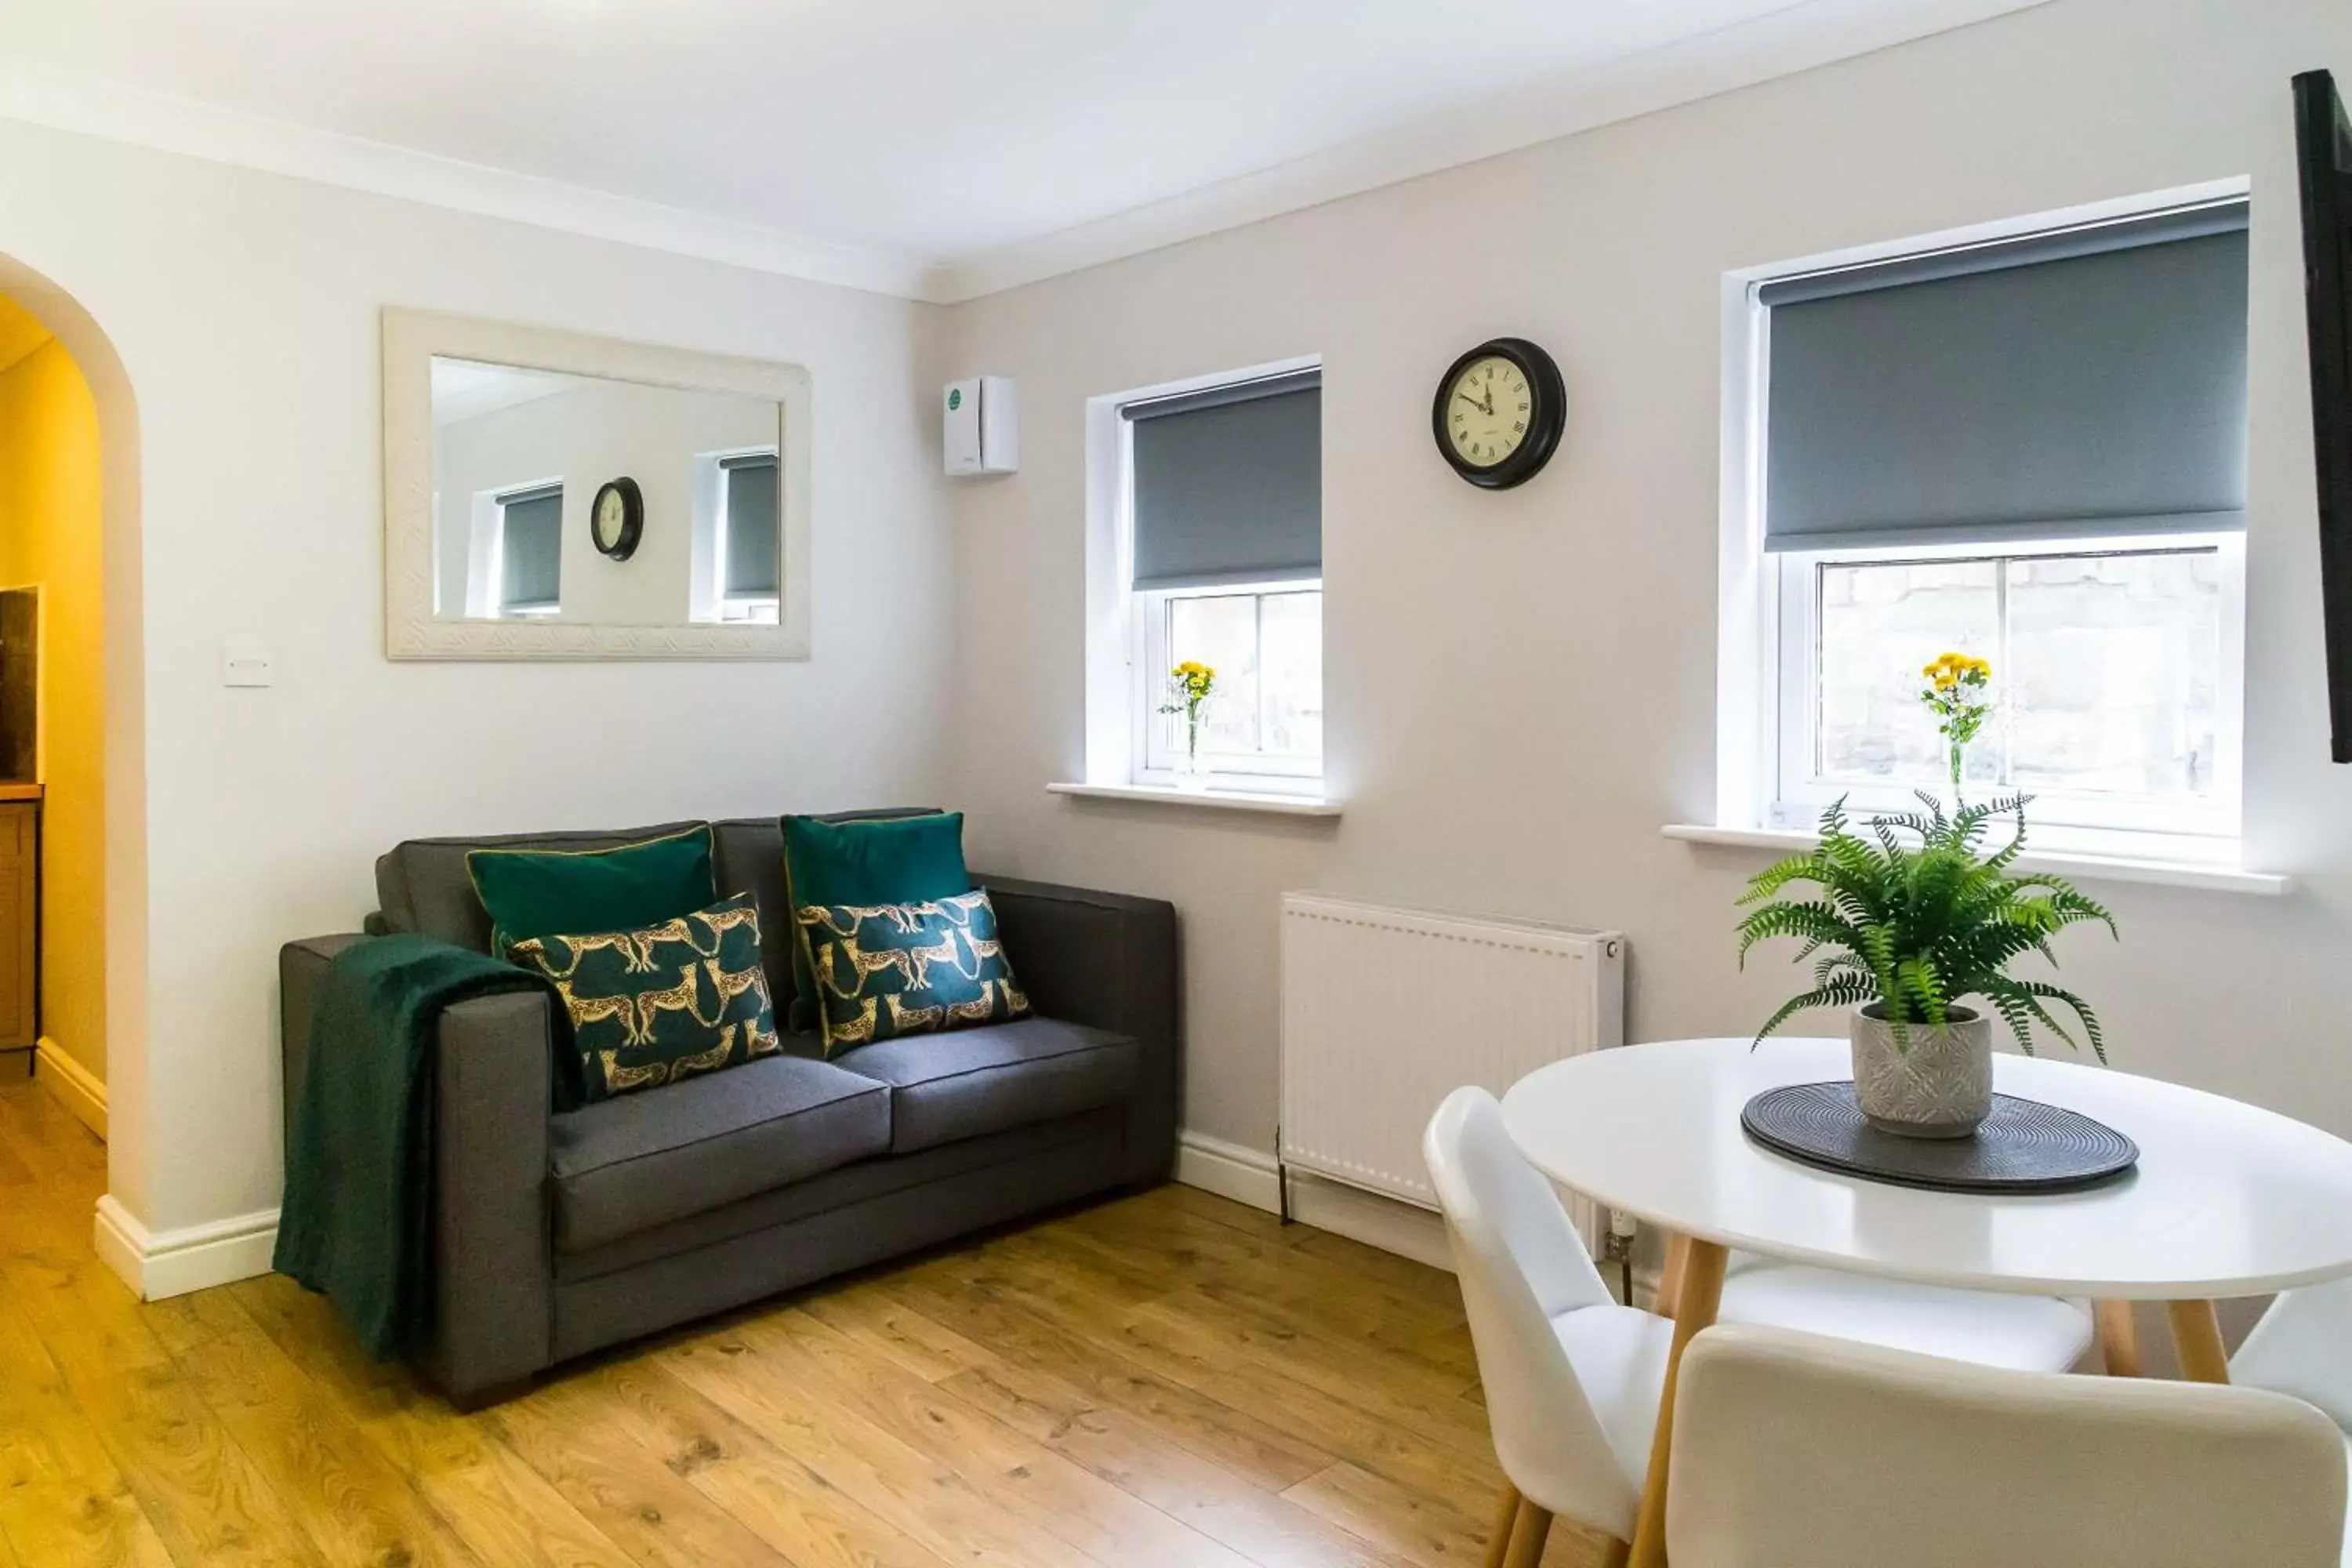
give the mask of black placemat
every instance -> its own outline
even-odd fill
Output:
[[[1990,1114],[1972,1136],[1956,1139],[1916,1139],[1884,1131],[1869,1124],[1858,1107],[1851,1079],[1782,1086],[1756,1095],[1742,1110],[1741,1128],[1755,1142],[1799,1161],[1876,1181],[1935,1190],[2006,1193],[2048,1193],[2084,1188],[2114,1178],[2131,1169],[2139,1153],[2133,1140],[2081,1113],[2037,1101],[1997,1093]]]

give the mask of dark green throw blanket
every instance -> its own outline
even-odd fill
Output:
[[[547,988],[539,977],[476,952],[414,934],[394,934],[353,943],[332,958],[316,990],[310,1026],[309,1068],[289,1135],[284,1199],[273,1262],[275,1268],[335,1300],[368,1353],[380,1360],[420,1348],[429,1329],[432,1292],[429,1258],[435,1046],[441,1012],[457,1002],[493,993]]]

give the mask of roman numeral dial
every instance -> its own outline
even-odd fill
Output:
[[[1483,345],[1458,359],[1440,384],[1433,416],[1434,434],[1443,455],[1462,477],[1485,488],[1506,488],[1522,482],[1543,466],[1557,445],[1564,417],[1564,390],[1557,367],[1540,347],[1523,340],[1505,339]]]
[[[1455,452],[1474,464],[1487,467],[1497,465],[1517,451],[1527,438],[1531,407],[1530,389],[1525,374],[1508,359],[1494,356],[1476,361],[1453,381],[1448,428]]]

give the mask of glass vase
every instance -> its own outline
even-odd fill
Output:
[[[1205,769],[1201,752],[1203,724],[1196,716],[1184,721],[1181,732],[1182,748],[1175,761],[1179,787],[1199,790],[1206,787]]]

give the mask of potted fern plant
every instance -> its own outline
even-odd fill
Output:
[[[2047,981],[2011,975],[2010,964],[2031,952],[2056,963],[2049,938],[2067,926],[2093,921],[2116,930],[2110,912],[2056,875],[2011,872],[2025,842],[2024,795],[1966,805],[1956,793],[1953,809],[1922,790],[1922,809],[1872,819],[1866,838],[1852,830],[1842,800],[1823,812],[1819,847],[1784,859],[1753,879],[1740,903],[1749,910],[1739,924],[1739,959],[1757,942],[1789,936],[1805,943],[1796,961],[1816,958],[1811,988],[1784,1004],[1757,1034],[1759,1042],[1806,1007],[1848,1006],[1856,1100],[1870,1123],[1890,1132],[1931,1139],[1970,1135],[1991,1110],[1991,1020],[1965,999],[1980,998],[2031,1055],[2037,1026],[2075,1045],[2053,1006],[2064,1007],[2101,1062],[2105,1061],[2102,1031],[2094,1011],[2076,994]],[[1989,855],[1980,853],[1991,822],[2014,815],[2016,830],[2006,845]],[[1811,884],[1811,897],[1787,896],[1800,884]]]

